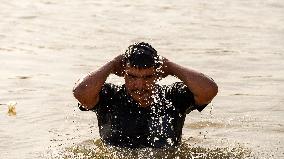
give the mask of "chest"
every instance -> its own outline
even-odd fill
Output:
[[[122,103],[114,103],[113,105],[109,105],[102,111],[98,114],[100,117],[98,122],[102,125],[109,125],[111,128],[111,130],[122,132],[125,134],[131,134],[133,135],[142,133],[145,134],[149,133],[154,130],[165,129],[170,130],[169,127],[173,130],[178,127],[179,121],[183,120],[184,116],[180,114],[178,110],[172,106],[159,105],[155,105],[150,108],[142,108],[130,102]]]

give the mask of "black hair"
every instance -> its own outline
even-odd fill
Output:
[[[130,65],[130,67],[143,68],[149,68],[151,67],[158,68],[161,64],[159,57],[156,50],[149,44],[144,42],[138,42],[140,43],[135,43],[129,46],[125,53],[125,63]]]

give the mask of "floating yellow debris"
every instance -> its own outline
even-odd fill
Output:
[[[16,114],[16,107],[15,107],[17,103],[18,102],[10,102],[6,105],[8,105],[8,115],[11,116],[15,116]]]

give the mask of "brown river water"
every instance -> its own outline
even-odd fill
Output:
[[[0,0],[0,143],[0,159],[71,158],[231,158],[284,158],[284,14],[284,1],[278,0],[177,0],[173,1],[163,0],[103,0]],[[209,106],[201,113],[194,111],[187,115],[183,131],[183,142],[180,147],[168,150],[160,150],[144,149],[132,151],[106,147],[100,141],[95,113],[78,111],[76,101],[72,95],[72,88],[77,80],[83,75],[99,67],[117,55],[124,52],[128,45],[136,41],[145,41],[151,43],[161,55],[181,65],[198,70],[212,77],[219,86],[219,93]],[[117,84],[123,83],[123,79],[111,75],[107,80]],[[179,79],[171,77],[164,79],[161,83],[169,84]]]

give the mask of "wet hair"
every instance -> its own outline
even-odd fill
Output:
[[[156,50],[149,44],[144,42],[138,42],[140,43],[135,43],[129,46],[125,53],[125,64],[127,64],[131,67],[142,68],[149,68],[151,67],[158,68],[161,64],[159,57]]]

